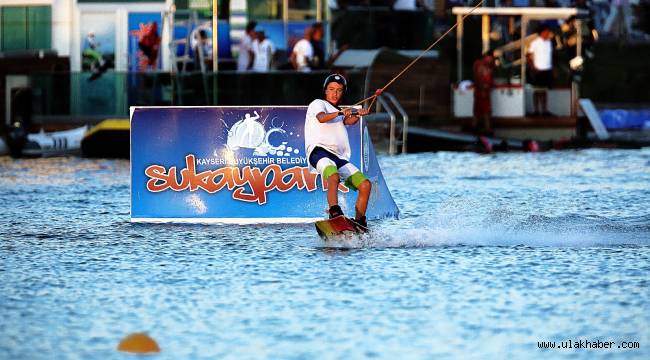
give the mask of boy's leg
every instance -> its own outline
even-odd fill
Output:
[[[338,205],[338,185],[342,178],[345,180],[345,184],[348,188],[359,192],[355,206],[356,214],[355,218],[359,220],[358,223],[366,227],[365,215],[371,190],[371,183],[357,167],[345,160],[341,159],[326,151],[315,147],[309,159],[311,165],[317,169],[328,186],[327,197],[329,208],[330,218],[344,214]]]
[[[327,191],[327,196],[328,204],[330,208],[338,204],[338,185],[340,181],[340,177],[338,173],[332,173],[327,179],[328,190]]]
[[[317,169],[323,180],[324,185],[327,184],[327,198],[329,209],[329,217],[332,218],[342,215],[344,215],[342,210],[338,204],[338,185],[340,181],[340,176],[335,162],[330,158],[331,156],[323,150],[315,149],[310,158],[310,164]]]
[[[366,179],[357,186],[358,192],[355,208],[356,212],[355,217],[357,220],[364,219],[364,220],[371,191],[371,185],[370,180]]]
[[[345,179],[345,185],[352,190],[358,191],[355,207],[356,212],[355,217],[358,223],[366,227],[367,227],[365,216],[372,187],[370,182],[362,172],[351,163],[349,163],[339,169],[340,174],[343,179]]]
[[[328,165],[322,170],[321,175],[327,184],[327,198],[329,209],[329,217],[332,218],[342,215],[344,215],[342,210],[338,204],[338,187],[340,180],[340,176],[337,169],[335,165]]]

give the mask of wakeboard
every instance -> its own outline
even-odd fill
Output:
[[[318,221],[315,224],[316,229],[320,237],[326,240],[332,240],[344,235],[356,235],[368,232],[368,229],[354,222],[350,219],[342,215],[331,219]]]

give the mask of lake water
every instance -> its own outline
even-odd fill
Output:
[[[372,234],[345,244],[352,249],[330,249],[316,235],[312,225],[221,226],[217,225],[150,225],[129,223],[129,162],[68,158],[24,160],[0,159],[0,358],[132,359],[115,350],[120,339],[129,333],[144,331],[157,340],[162,350],[154,359],[205,358],[255,359],[446,358],[573,358],[650,358],[650,149],[631,151],[595,150],[525,154],[434,153],[379,158],[386,179],[403,217],[399,220],[371,221]],[[613,349],[539,349],[538,342],[614,341]]]

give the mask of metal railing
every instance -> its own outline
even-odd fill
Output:
[[[401,153],[403,154],[407,153],[407,140],[409,116],[394,95],[385,91],[384,93],[377,97],[376,112],[377,114],[381,114],[382,106],[388,115],[390,123],[389,136],[389,155],[395,155],[397,151],[398,142],[396,133],[397,123],[396,111],[402,117],[402,138],[400,142],[401,148]],[[371,119],[379,121],[385,120],[386,118],[379,115]]]

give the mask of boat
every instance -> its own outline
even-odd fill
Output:
[[[49,132],[45,132],[42,128],[40,132],[25,134],[22,127],[13,128],[7,135],[7,143],[10,155],[15,158],[26,157],[45,157],[60,156],[81,155],[81,140],[88,129],[86,125],[72,129]]]

